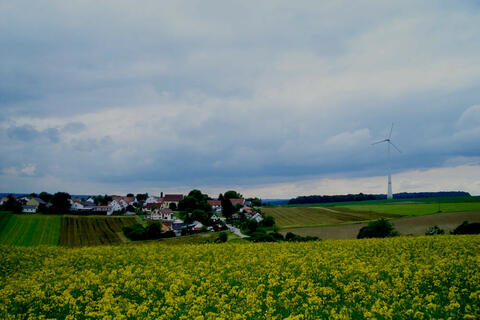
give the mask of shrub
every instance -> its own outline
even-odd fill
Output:
[[[225,232],[220,232],[216,240],[214,241],[218,243],[222,243],[226,242],[228,238],[228,234]]]
[[[267,216],[259,223],[261,227],[272,227],[276,224],[275,223],[274,217],[268,216]]]
[[[453,234],[480,234],[480,223],[468,223],[468,221],[464,221],[461,225],[459,225],[456,229],[451,232]]]
[[[297,235],[291,232],[288,232],[285,237],[285,240],[291,242],[298,242],[315,241],[320,240],[318,237],[314,236],[309,236],[303,237],[299,235]]]
[[[384,218],[374,221],[370,222],[366,227],[361,228],[357,236],[358,239],[365,238],[382,238],[394,236],[398,235],[398,232],[394,228],[389,221]]]
[[[425,233],[425,235],[440,235],[445,234],[445,231],[437,226],[437,225],[434,226],[429,228]]]

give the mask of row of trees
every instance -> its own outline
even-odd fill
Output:
[[[336,195],[321,195],[301,196],[289,200],[287,204],[301,204],[324,203],[347,202],[355,201],[376,200],[382,200],[386,199],[386,194],[366,194],[360,193],[358,194]],[[445,192],[432,192],[400,193],[394,194],[394,199],[403,199],[426,198],[434,198],[457,197],[468,197],[472,196],[467,192],[459,191],[447,191]]]

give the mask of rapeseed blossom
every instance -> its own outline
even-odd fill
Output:
[[[151,243],[142,245],[69,249],[56,247],[0,247],[0,318],[7,319],[286,319],[480,319],[480,236],[439,236],[435,237],[401,237],[386,239],[327,241],[304,243],[237,243],[170,246],[161,243]]]

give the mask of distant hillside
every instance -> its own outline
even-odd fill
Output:
[[[377,200],[383,200],[387,198],[385,194],[366,194],[360,193],[358,194],[336,195],[329,196],[327,195],[319,195],[301,196],[289,200],[287,204],[303,204],[324,203],[345,202],[354,201]],[[426,198],[458,197],[468,197],[472,196],[467,192],[459,191],[444,191],[440,192],[430,192],[400,193],[394,194],[394,199],[403,199]]]

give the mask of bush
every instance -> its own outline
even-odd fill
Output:
[[[425,233],[425,235],[440,235],[445,234],[445,231],[437,226],[436,225],[434,226],[429,228]]]
[[[303,237],[299,235],[297,235],[291,232],[288,232],[285,236],[285,240],[289,242],[298,242],[315,241],[320,240],[318,237],[310,236]]]
[[[175,237],[174,231],[170,231],[164,232],[161,231],[161,224],[157,222],[152,222],[145,228],[140,224],[136,224],[129,226],[123,227],[122,231],[124,232],[125,236],[131,240],[135,241],[140,240],[149,240],[165,238]]]
[[[459,225],[456,229],[451,232],[451,234],[457,234],[455,235],[464,234],[480,234],[480,223],[468,223],[468,221],[464,221],[461,225]]]
[[[274,217],[269,216],[265,216],[263,220],[259,222],[259,225],[262,227],[272,227],[276,224],[275,223]]]
[[[357,236],[358,239],[365,238],[382,238],[394,236],[398,235],[398,232],[394,228],[389,221],[384,218],[374,221],[370,222],[366,227],[361,228]]]
[[[134,225],[123,227],[122,230],[124,232],[125,236],[132,240],[142,240],[144,239],[145,229],[141,224],[134,224]]]
[[[220,232],[216,240],[214,241],[218,243],[222,243],[226,242],[228,238],[228,234],[225,232]]]

